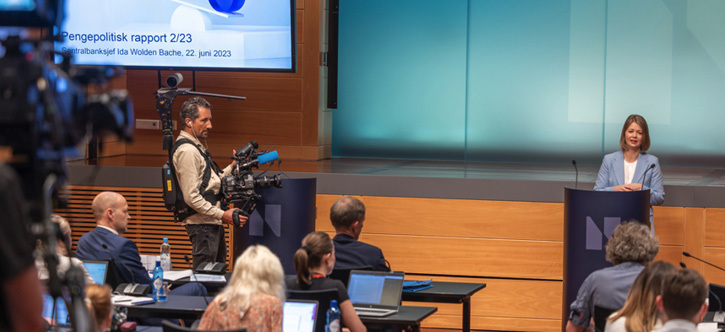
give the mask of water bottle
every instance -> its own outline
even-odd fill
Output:
[[[340,320],[341,314],[340,310],[338,306],[337,300],[331,300],[330,307],[327,312],[327,323],[325,327],[325,332],[341,332],[341,327]]]
[[[168,242],[168,238],[163,238],[163,242],[161,246],[160,254],[161,266],[164,272],[165,271],[171,271],[171,263],[170,246]]]
[[[159,300],[159,295],[162,291],[163,283],[163,270],[161,267],[160,261],[156,261],[156,266],[153,271],[152,289],[154,302],[155,301]]]

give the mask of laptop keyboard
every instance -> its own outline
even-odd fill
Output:
[[[391,314],[395,312],[394,310],[386,309],[365,308],[355,308],[356,313],[358,313],[358,315],[373,315],[378,316]]]

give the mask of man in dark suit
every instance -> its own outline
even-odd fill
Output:
[[[102,260],[112,261],[115,265],[122,282],[130,283],[151,284],[151,278],[141,262],[137,245],[131,240],[121,236],[127,229],[130,218],[128,205],[126,200],[121,194],[107,191],[97,195],[92,202],[92,209],[97,227],[81,237],[78,243],[76,256],[81,259]],[[206,295],[206,289],[199,283],[190,283],[174,289],[170,294],[181,295]]]
[[[353,197],[346,196],[337,200],[333,205],[330,212],[330,218],[333,226],[336,230],[336,235],[333,239],[335,250],[335,268],[342,269],[356,268],[368,266],[378,271],[390,271],[389,263],[385,260],[382,251],[378,247],[358,241],[365,219],[365,206],[361,201]]]

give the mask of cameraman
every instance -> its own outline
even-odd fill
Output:
[[[230,175],[234,162],[221,171],[209,154],[206,147],[201,144],[200,139],[206,139],[212,126],[211,104],[202,97],[193,97],[183,104],[180,115],[183,126],[175,144],[176,149],[173,154],[173,162],[180,190],[183,195],[184,202],[188,205],[190,212],[186,217],[180,218],[188,233],[192,244],[193,268],[196,269],[201,263],[212,262],[226,262],[226,247],[224,239],[224,228],[222,223],[233,224],[233,215],[234,209],[222,210],[219,203],[221,196],[220,190],[221,184],[220,176]],[[239,214],[239,226],[246,224],[247,218]],[[189,140],[194,144],[178,144],[182,140]],[[205,183],[205,188],[199,188]],[[207,168],[211,169],[210,176]]]

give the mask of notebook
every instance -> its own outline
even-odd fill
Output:
[[[351,270],[348,286],[348,294],[353,305],[358,315],[380,317],[390,315],[399,311],[400,302],[402,291],[404,276],[404,272],[385,272],[373,271]]]
[[[88,272],[96,284],[105,284],[106,282],[108,271],[108,261],[92,260],[83,260],[83,264],[85,268]]]
[[[283,314],[283,332],[315,332],[315,324],[317,316],[318,305],[318,301],[298,300],[289,300],[284,303]]]

